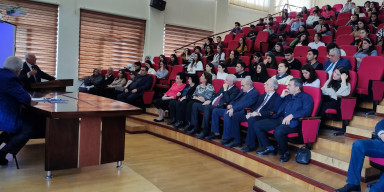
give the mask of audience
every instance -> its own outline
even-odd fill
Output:
[[[214,66],[218,66],[221,61],[225,61],[225,54],[223,50],[223,46],[222,45],[218,45],[217,47],[217,51],[215,55],[213,57],[212,63]]]
[[[321,27],[321,32],[320,32],[322,36],[328,35],[332,35],[332,32],[330,30],[330,26],[326,23],[324,23]]]
[[[325,5],[325,7],[322,13],[322,15],[325,19],[330,20],[334,18],[335,17],[335,13],[330,5]]]
[[[187,67],[187,73],[190,74],[196,74],[197,71],[201,71],[205,70],[203,68],[203,64],[201,60],[201,56],[200,54],[196,54],[195,53],[194,58],[191,62]]]
[[[338,48],[334,48],[329,51],[329,58],[324,64],[324,68],[322,69],[328,73],[328,77],[331,77],[333,72],[340,66],[343,66],[347,68],[347,70],[351,70],[352,68],[350,63],[348,59],[346,59],[342,58],[340,54],[341,54],[339,49]]]
[[[356,30],[358,28],[359,16],[358,14],[353,14],[350,19],[346,25],[346,26],[350,26],[354,29],[352,30]]]
[[[175,82],[176,83],[173,83],[170,89],[159,99],[155,102],[155,107],[157,108],[158,112],[158,117],[153,121],[157,122],[163,122],[164,120],[164,111],[169,109],[169,105],[170,101],[175,99],[179,96],[180,96],[182,91],[186,86],[186,77],[185,73],[179,72],[176,77]],[[171,120],[169,121],[175,121],[175,119]]]
[[[300,26],[304,25],[304,22],[302,22],[302,15],[298,14],[296,18],[296,21],[291,24],[291,28],[290,31],[293,32],[298,32]]]
[[[222,43],[221,39],[222,41],[221,36],[216,36],[216,47],[220,46],[224,47],[223,42]]]
[[[242,55],[246,52],[248,51],[248,47],[247,46],[244,38],[240,38],[239,41],[239,43],[236,49],[239,53],[241,55]]]
[[[171,54],[170,58],[170,62],[169,60],[168,65],[172,66],[173,68],[174,65],[178,65],[178,60],[176,54]]]
[[[228,75],[226,65],[225,67],[224,63],[220,63],[218,66],[217,71],[218,69],[217,73],[217,77],[215,78],[225,80]]]
[[[288,148],[288,139],[287,134],[298,132],[299,118],[302,117],[306,117],[310,115],[312,111],[313,105],[313,101],[311,96],[303,91],[303,85],[301,80],[297,78],[292,78],[289,82],[286,89],[282,92],[281,96],[276,99],[275,104],[275,112],[271,118],[260,120],[255,123],[253,128],[254,130],[260,145],[266,149],[258,151],[257,150],[257,154],[262,155],[275,155],[275,148],[270,141],[267,136],[267,132],[274,129],[274,133],[273,133],[277,143],[279,154],[281,155],[280,160],[281,162],[285,162],[289,161],[290,155]]]
[[[259,82],[264,83],[270,78],[265,64],[261,62],[260,63],[252,64],[252,69],[249,71],[251,71],[250,75],[253,82]]]
[[[201,47],[199,46],[195,46],[193,53],[188,57],[188,62],[189,62],[188,64],[192,63],[194,59],[196,54],[201,56],[199,57],[201,58],[203,56],[201,52],[202,52],[201,49]]]
[[[373,44],[371,39],[367,38],[366,37],[363,41],[361,46],[359,50],[355,53],[353,57],[356,58],[357,69],[359,69],[360,64],[363,58],[367,56],[377,56],[378,54],[376,50],[375,51],[375,46]]]
[[[188,62],[189,58],[189,48],[185,48],[183,52],[180,56],[183,60],[183,64],[185,65],[189,64],[189,60]]]
[[[355,6],[352,2],[352,0],[347,0],[347,4],[346,2],[343,7],[340,11],[340,13],[350,13],[355,7]]]
[[[313,11],[312,15],[308,16],[306,20],[306,25],[308,26],[312,26],[315,24],[313,23],[319,21],[319,13],[316,9],[315,11]]]
[[[267,31],[269,34],[270,35],[274,34],[275,32],[273,28],[273,24],[274,26],[273,22],[269,22],[267,26],[269,28],[267,28],[262,31]]]
[[[323,86],[321,89],[323,94],[322,100],[322,104],[320,108],[320,115],[322,116],[326,116],[325,110],[329,109],[339,109],[339,106],[337,101],[337,97],[340,96],[347,96],[349,95],[351,90],[351,86],[349,82],[350,78],[348,69],[344,66],[339,66],[334,70],[333,75],[329,75],[329,79],[327,81]],[[340,116],[341,115],[338,111],[338,115]]]
[[[239,59],[240,58],[239,53],[237,50],[232,50],[230,53],[229,58],[226,59],[224,63],[226,67],[235,67],[237,63],[237,62]]]
[[[321,46],[325,46],[325,45],[322,41],[321,43],[322,35],[320,33],[316,33],[314,36],[314,41],[309,43],[308,46],[312,48],[310,49],[317,49]]]
[[[274,54],[270,53],[267,53],[266,55],[266,59],[264,60],[264,64],[265,64],[267,68],[276,69],[277,69],[277,62],[275,57]]]
[[[300,61],[298,59],[294,58],[293,49],[291,48],[287,48],[286,50],[285,48],[284,55],[285,59],[282,60],[284,61],[281,61],[287,63],[290,69],[294,69],[299,70],[301,69],[302,65]]]
[[[113,73],[114,71],[112,67],[110,67],[107,69],[107,73],[105,75],[104,79],[103,79],[105,87],[106,86],[112,83],[115,79],[115,76],[114,78]]]
[[[287,85],[289,82],[289,81],[294,77],[288,74],[290,74],[290,70],[287,63],[283,62],[278,65],[278,71],[277,69],[278,74],[271,77],[272,79],[276,79],[277,80],[279,84],[283,84]]]
[[[212,80],[216,79],[216,71],[214,65],[211,63],[207,63],[206,66],[205,71],[211,74],[212,78]]]
[[[359,19],[361,17],[366,17],[366,14],[363,12],[361,7],[360,6],[356,6],[355,9],[354,8],[352,12],[354,12],[352,13],[358,15]]]
[[[235,75],[237,79],[238,80],[242,80],[244,78],[249,77],[250,79],[250,73],[247,71],[245,71],[246,66],[245,63],[240,60],[238,60],[238,62],[236,66],[236,71]]]
[[[80,88],[79,86],[79,92],[83,92],[87,93],[96,94],[96,88],[98,89],[103,87],[103,77],[101,74],[101,70],[96,68],[93,70],[93,74],[84,80],[83,84]]]
[[[156,75],[157,79],[165,79],[168,75],[169,71],[168,73],[167,64],[166,66],[165,62],[161,61],[159,63],[159,68],[155,75]]]
[[[145,62],[145,66],[149,67],[148,68],[148,74],[155,75],[156,75],[156,72],[153,66],[151,61],[147,60]],[[166,60],[163,60],[159,62],[164,62],[162,63],[166,62]]]
[[[309,86],[313,87],[320,88],[320,81],[317,76],[317,74],[314,68],[309,64],[307,64],[303,66],[301,70],[301,79],[303,83],[303,86]]]
[[[249,40],[255,41],[253,40],[255,40],[258,33],[259,32],[255,30],[255,26],[254,25],[250,25],[250,32],[246,35],[246,39]]]
[[[350,34],[353,35],[355,39],[359,39],[359,38],[361,35],[361,30],[364,30],[369,33],[369,31],[364,20],[359,20],[358,23],[357,28]]]
[[[382,47],[383,46],[383,42],[384,38],[383,39],[384,35],[384,28],[382,28],[376,33],[377,39],[377,45]]]
[[[320,17],[316,25],[315,24],[317,22],[314,22],[314,23],[315,27],[313,28],[315,31],[320,33],[322,29],[322,25],[325,24],[325,18],[324,17]]]
[[[230,34],[237,35],[235,34],[243,33],[243,31],[240,26],[241,26],[239,22],[235,22],[235,27],[231,30]]]
[[[218,92],[212,96],[209,100],[207,100],[203,103],[199,103],[197,102],[193,104],[191,118],[191,123],[194,128],[186,133],[191,134],[197,133],[202,130],[196,138],[201,139],[209,135],[210,131],[210,126],[209,121],[210,123],[212,111],[216,108],[224,108],[239,94],[239,89],[235,86],[236,78],[232,73],[226,77],[225,82]],[[201,128],[199,127],[198,122],[198,116],[199,112],[203,112],[203,118]]]
[[[267,53],[271,53],[275,56],[284,57],[284,47],[281,42],[277,42],[272,50]]]
[[[213,38],[209,37],[205,40],[207,41],[203,44],[202,49],[205,49],[206,51],[207,47],[210,47],[212,51],[214,49],[213,40]]]
[[[210,46],[207,46],[206,50],[205,48],[205,53],[204,57],[206,57],[206,60],[210,62],[211,61],[212,61],[214,56],[213,51]]]
[[[321,70],[323,69],[323,65],[316,60],[318,56],[318,50],[316,49],[310,49],[309,51],[308,49],[307,58],[307,64],[309,64],[316,70]]]
[[[308,35],[304,33],[303,33],[299,35],[298,35],[296,39],[295,40],[291,42],[290,47],[295,48],[297,46],[307,46],[309,44],[308,39]]]
[[[367,29],[361,29],[360,32],[360,36],[354,40],[351,44],[352,45],[358,46],[356,47],[359,49],[360,49],[362,45],[362,40],[369,37],[368,36],[369,33]]]
[[[331,49],[336,48],[340,50],[341,56],[346,56],[346,54],[344,50],[339,48],[339,47],[336,43],[332,42],[331,42],[327,44],[326,48],[328,56],[329,56],[329,53]]]
[[[112,83],[108,84],[107,87],[108,88],[122,87],[126,84],[127,80],[127,76],[125,72],[126,71],[120,70],[119,70],[118,74]]]

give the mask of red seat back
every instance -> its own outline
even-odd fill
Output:
[[[235,85],[240,91],[242,91],[241,88],[241,81],[237,81],[236,80]]]
[[[353,35],[347,34],[341,34],[343,35],[339,35],[336,39],[336,44],[340,46],[343,45],[350,45],[354,40],[354,39]]]
[[[181,57],[177,57],[178,63],[180,65],[182,65],[183,61],[183,58]]]
[[[275,69],[267,68],[268,75],[271,77],[277,74],[277,70]]]
[[[295,78],[301,78],[301,71],[299,70],[291,69],[290,71],[290,75],[294,77]]]
[[[280,56],[276,57],[275,56],[277,64],[281,63],[283,59],[284,61],[285,57],[278,57]]]
[[[312,29],[307,29],[307,30],[309,34],[309,36],[313,36],[312,37],[317,33],[316,30]]]
[[[260,31],[257,36],[255,40],[254,47],[254,51],[259,52],[261,51],[261,43],[263,42],[267,42],[269,37],[269,32],[265,31]]]
[[[223,48],[223,52],[225,53],[225,58],[229,58],[230,50],[227,48]]]
[[[325,46],[319,46],[321,47],[317,47],[319,48],[317,49],[319,53],[318,57],[322,57],[325,56],[323,57],[327,56],[327,51]]]
[[[160,58],[161,57],[157,56],[153,58],[153,61],[156,65],[157,64],[160,62]]]
[[[224,42],[227,42],[228,43],[233,40],[234,36],[235,35],[230,34],[226,34],[228,35],[225,35]]]
[[[263,31],[264,27],[262,26],[255,26],[255,31]]]
[[[252,47],[253,41],[251,40],[246,40],[245,43],[246,41],[246,45],[249,53],[250,52],[253,50],[253,45]]]
[[[222,79],[214,79],[212,82],[212,84],[215,90],[215,94],[216,93],[220,90],[223,85],[225,81]]]
[[[382,56],[382,46],[376,45],[375,48],[376,46],[376,50],[378,54],[378,56]]]
[[[254,89],[255,87],[258,92],[259,94],[260,95],[265,93],[264,84],[265,83],[257,82],[253,82]]]
[[[326,44],[328,44],[333,41],[333,39],[332,35],[324,35],[326,36],[322,36],[322,42]]]
[[[313,106],[311,115],[312,117],[316,116],[317,113],[321,102],[322,93],[320,88],[313,87],[309,86],[304,86],[303,89],[303,91],[311,96],[313,100]]]
[[[276,93],[279,93],[277,94],[281,95],[283,90],[287,88],[287,85],[281,84],[279,84],[278,89],[277,88]]]
[[[239,41],[233,40],[228,43],[228,49],[231,50],[229,51],[234,50],[238,47]]]
[[[336,38],[340,35],[345,34],[351,34],[353,30],[352,26],[339,26],[337,31],[335,35],[335,39]]]
[[[382,80],[384,73],[384,58],[381,56],[367,56],[362,59],[358,72],[357,72],[359,77],[358,82],[357,89],[363,89],[368,90],[369,86],[369,81],[372,80]],[[361,93],[363,92],[358,92]]]
[[[244,38],[245,34],[246,33],[239,33],[235,35],[234,40],[238,42],[240,38]]]
[[[297,57],[305,57],[306,59],[307,53],[310,48],[309,46],[296,46],[294,49],[294,56]]]
[[[320,87],[324,87],[323,86],[328,79],[328,73],[326,71],[320,70],[316,70],[317,75],[320,81]]]
[[[354,71],[350,70],[349,73],[350,80],[349,82],[351,85],[351,91],[349,95],[350,96],[352,96],[356,88],[358,80],[357,73]]]
[[[250,57],[248,56],[241,56],[240,58],[242,61],[243,62],[247,65],[245,66],[249,66],[250,62]]]
[[[341,12],[339,11],[343,8],[343,4],[337,4],[333,5],[333,8],[337,9],[336,10],[336,12]]]
[[[317,61],[323,64],[324,67],[324,63],[329,59],[327,56],[321,56],[323,57],[319,57],[318,56]]]
[[[236,67],[227,67],[228,74],[235,74],[236,72]]]
[[[357,47],[353,45],[340,45],[340,49],[343,49],[345,52],[347,56],[353,56],[357,51]]]
[[[348,59],[352,67],[352,70],[355,71],[357,70],[355,70],[356,68],[356,59],[352,56],[342,56],[342,58],[347,59]]]
[[[244,34],[247,35],[251,30],[251,28],[249,27],[243,27],[242,29]]]
[[[339,13],[338,18],[337,16],[337,20],[344,19],[350,19],[350,18],[352,14],[350,13]]]

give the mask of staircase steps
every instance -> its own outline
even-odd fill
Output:
[[[372,133],[373,135],[375,131],[375,127],[371,127],[360,125],[350,125],[352,126],[347,126],[346,130],[346,134],[362,137],[369,139],[372,138]]]
[[[278,177],[259,177],[261,178],[256,178],[255,183],[255,187],[256,191],[275,192],[307,192],[308,190],[294,183],[288,181],[282,178]]]

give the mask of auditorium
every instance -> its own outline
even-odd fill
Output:
[[[338,0],[99,0],[0,0],[0,179],[0,191],[100,191],[165,192],[191,191],[202,192],[302,192],[384,192],[384,1]]]

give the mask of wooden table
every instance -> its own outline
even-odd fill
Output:
[[[32,113],[44,116],[46,120],[45,127],[45,169],[48,179],[52,177],[51,171],[97,165],[113,162],[117,162],[119,167],[124,159],[125,135],[125,123],[127,115],[141,114],[142,110],[134,106],[118,101],[94,95],[83,93],[64,93],[53,92],[42,95],[34,95],[34,97],[42,97],[63,99],[69,101],[66,103],[58,103],[40,102],[36,105],[32,106],[27,109],[28,113]]]

